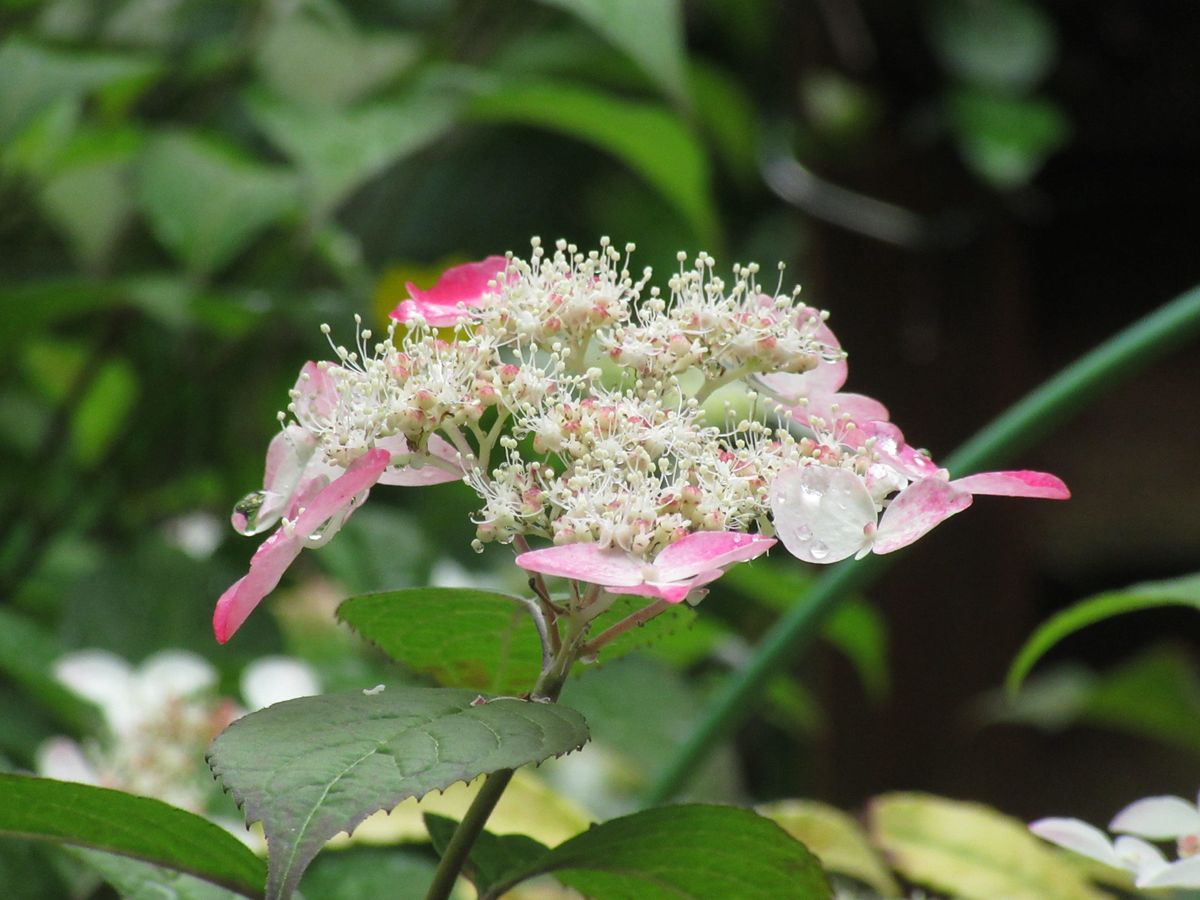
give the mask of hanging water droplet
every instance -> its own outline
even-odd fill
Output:
[[[795,534],[798,540],[802,542],[806,542],[812,539],[812,531],[810,527],[806,525],[801,525],[797,527]]]
[[[815,561],[820,561],[828,557],[830,550],[828,545],[820,541],[815,541],[810,549],[810,554]]]
[[[334,521],[333,516],[323,522],[307,536],[306,540],[311,545],[320,546],[329,534]]]
[[[256,491],[248,494],[236,503],[231,514],[231,522],[234,528],[238,533],[248,536],[259,533],[273,523],[260,521],[260,513],[269,496],[266,491]]]

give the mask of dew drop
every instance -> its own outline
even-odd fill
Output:
[[[827,544],[821,541],[817,541],[812,544],[809,552],[814,560],[820,561],[828,557],[830,550]]]
[[[813,535],[810,527],[806,525],[800,525],[795,532],[797,539],[802,542],[807,542],[811,540]]]
[[[334,520],[332,517],[323,522],[307,536],[307,542],[311,545],[320,546],[330,530]]]
[[[235,504],[231,517],[231,521],[234,528],[238,533],[248,536],[256,534],[265,529],[269,523],[260,522],[260,513],[269,496],[266,491],[256,491],[248,494]]]

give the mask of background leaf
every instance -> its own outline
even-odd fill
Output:
[[[757,807],[758,812],[776,823],[815,854],[826,870],[853,878],[874,888],[882,897],[900,896],[900,890],[876,850],[871,846],[863,829],[853,817],[829,805],[810,800],[783,800]]]
[[[486,893],[491,886],[498,883],[511,872],[527,868],[548,852],[549,847],[525,835],[497,835],[484,831],[478,837],[471,849],[462,873],[474,884],[481,895]],[[443,855],[458,825],[457,821],[442,816],[426,813],[424,819],[430,839],[439,855]]]
[[[390,900],[424,900],[436,866],[432,857],[400,848],[390,846],[385,848],[356,847],[323,854],[307,871],[301,885],[305,900],[366,900],[370,898],[386,898]]]
[[[98,728],[101,720],[98,712],[93,706],[62,686],[52,675],[54,661],[67,652],[57,640],[29,619],[9,609],[0,608],[0,671],[59,717],[61,721],[80,731],[90,731]]]
[[[920,793],[894,793],[875,798],[869,806],[870,830],[877,844],[884,850],[895,869],[908,880],[966,900],[994,900],[1000,896],[1010,900],[1100,900],[1105,896],[1092,889],[1077,870],[1034,836],[1023,823],[980,804],[962,802]]]
[[[296,207],[297,185],[294,175],[280,168],[267,166],[243,157],[230,148],[195,134],[181,131],[159,135],[149,141],[141,161],[137,197],[158,240],[194,273],[206,274],[222,267],[241,251],[257,235]]]
[[[749,810],[723,806],[681,805],[647,810],[599,824],[553,849],[534,864],[505,880],[509,885],[546,872],[585,895],[615,900],[711,900],[798,897],[814,900],[832,895],[816,857],[775,823]],[[502,893],[494,888],[489,897]]]
[[[234,900],[238,895],[226,889],[192,876],[127,857],[83,848],[74,848],[70,852],[97,873],[117,891],[123,900]]]
[[[686,105],[688,98],[682,9],[679,0],[542,0],[548,5],[559,7],[577,16],[615,46],[626,53],[674,100]]]
[[[639,174],[686,218],[700,240],[711,243],[717,234],[707,155],[693,133],[665,108],[651,104],[624,100],[583,86],[553,81],[510,81],[473,101],[468,112],[480,120],[518,123],[550,129],[589,143],[613,155]]]
[[[1055,645],[1071,634],[1089,625],[1115,616],[1137,611],[1168,606],[1200,607],[1200,574],[1141,584],[1121,590],[1103,593],[1083,600],[1052,617],[1040,626],[1020,649],[1006,677],[1006,688],[1011,693],[1015,693],[1038,660]]]
[[[369,695],[357,692],[285,701],[238,720],[217,738],[210,749],[210,765],[242,806],[249,822],[262,821],[269,848],[268,898],[287,897],[294,891],[306,866],[327,840],[341,831],[350,831],[369,814],[484,773],[526,765],[579,748],[589,737],[582,716],[561,705],[502,699],[478,703],[475,691],[408,687]]]
[[[1057,43],[1053,22],[1038,4],[1024,0],[988,0],[982,3],[971,0],[937,0],[932,6],[931,35],[934,47],[946,68],[963,80],[982,87],[1018,92],[1030,89],[1046,76],[1057,57]]]
[[[1059,107],[1050,99],[1013,97],[981,90],[960,89],[949,96],[950,124],[955,132],[964,161],[995,186],[1004,189],[1020,187],[1035,175],[1048,157],[1068,140],[1070,129],[1066,117]]]
[[[0,774],[0,834],[60,842],[124,855],[187,873],[252,898],[260,897],[265,874],[263,863],[235,838],[210,821],[156,800],[92,786],[12,774]]]
[[[494,694],[516,695],[531,690],[541,669],[541,646],[533,621],[523,604],[504,594],[479,590],[451,588],[415,588],[350,598],[338,607],[338,617],[397,662],[415,672],[429,675],[445,687],[468,687]]]
[[[255,123],[273,143],[295,162],[302,176],[311,217],[322,219],[359,187],[393,163],[423,148],[444,134],[456,120],[456,105],[450,98],[420,95],[373,103],[346,110],[305,107],[280,101],[260,92],[247,94],[246,105]]]

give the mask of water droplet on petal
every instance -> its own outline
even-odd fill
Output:
[[[800,525],[796,530],[796,537],[801,541],[806,542],[812,539],[813,534],[811,528],[806,525]]]
[[[323,522],[311,532],[307,535],[307,543],[311,546],[321,546],[326,539],[327,535],[331,537],[330,531],[334,521],[334,517],[331,517]]]
[[[821,541],[817,541],[812,544],[809,552],[814,560],[820,561],[828,557],[830,551],[828,545]]]
[[[260,522],[260,513],[269,496],[266,491],[256,491],[248,494],[236,503],[231,514],[231,522],[235,530],[242,535],[250,536],[260,532],[273,523],[269,522]]]

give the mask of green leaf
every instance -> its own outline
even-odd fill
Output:
[[[293,174],[278,167],[260,164],[221,144],[192,133],[174,131],[151,139],[142,157],[137,197],[158,240],[194,273],[209,274],[230,261],[266,228],[295,209],[298,185]]]
[[[541,645],[533,622],[524,604],[509,595],[479,590],[451,588],[416,588],[354,597],[339,605],[338,617],[400,664],[416,672],[431,675],[442,686],[472,688],[494,694],[518,694],[531,690],[541,670]]]
[[[0,671],[25,690],[66,724],[79,731],[92,731],[100,726],[100,716],[95,708],[59,683],[52,675],[54,661],[67,651],[48,633],[23,616],[8,609],[0,608]]]
[[[107,360],[95,373],[74,412],[70,437],[72,451],[77,461],[84,467],[90,467],[100,461],[124,426],[135,404],[139,390],[137,378],[131,365],[120,357]]]
[[[757,807],[760,814],[774,821],[816,855],[826,870],[853,878],[874,888],[882,897],[900,896],[900,890],[883,861],[869,842],[863,829],[853,817],[829,805],[810,800],[784,800]]]
[[[422,853],[413,852],[392,846],[384,847],[354,847],[324,854],[307,871],[301,886],[305,900],[367,900],[371,898],[386,898],[390,900],[424,900],[435,870],[434,861]]]
[[[934,4],[930,32],[934,47],[948,71],[971,84],[991,89],[1018,92],[1029,90],[1044,78],[1054,63],[1057,52],[1055,31],[1052,21],[1039,5],[1025,0],[989,0],[981,3],[974,0],[940,0]]]
[[[245,98],[253,121],[274,144],[296,163],[303,177],[311,217],[322,219],[358,188],[391,165],[429,145],[448,131],[456,119],[456,104],[447,97],[419,94],[395,100],[379,101],[348,110],[314,109],[280,101],[262,93],[252,93]]]
[[[0,835],[54,841],[128,856],[195,876],[250,898],[260,897],[265,874],[263,864],[241,842],[210,821],[156,800],[102,788],[19,775],[0,774]]]
[[[711,242],[716,239],[716,222],[707,155],[696,136],[665,107],[625,100],[589,88],[563,82],[514,80],[502,84],[499,88],[475,99],[468,111],[480,120],[525,124],[556,131],[591,144],[616,157],[641,176],[683,215],[701,241]]]
[[[1041,657],[1064,638],[1089,625],[1119,615],[1149,609],[1172,606],[1182,606],[1200,610],[1200,574],[1140,584],[1121,590],[1103,593],[1083,600],[1052,617],[1040,626],[1020,649],[1006,677],[1006,687],[1010,694],[1018,691],[1026,676]]]
[[[277,20],[267,33],[258,51],[257,66],[265,82],[279,95],[297,103],[312,106],[340,106],[367,95],[411,65],[417,57],[418,45],[413,36],[376,30],[368,34],[359,33],[348,17],[327,15],[319,18],[317,12],[333,12],[337,7],[326,6],[320,11],[310,5],[296,7],[293,13]]]
[[[773,822],[748,810],[725,806],[681,805],[646,810],[602,823],[556,847],[538,861],[494,886],[486,897],[500,896],[504,889],[536,875],[549,874],[587,896],[602,897],[606,900],[713,900],[794,897],[814,900],[832,896],[818,860],[801,844]]]
[[[0,93],[0,145],[11,138],[48,107],[68,97],[83,95],[108,86],[145,82],[156,70],[156,65],[146,60],[128,55],[53,49],[39,45],[15,35],[0,47],[0,83],[5,87]]]
[[[603,37],[634,60],[672,99],[685,105],[688,101],[686,77],[686,52],[684,42],[683,15],[679,0],[541,0],[546,4],[563,9],[577,16]]]
[[[131,195],[133,160],[141,145],[141,135],[131,129],[91,130],[76,134],[46,177],[38,198],[42,211],[66,236],[76,257],[84,267],[100,268],[109,257],[118,239],[133,215],[134,205]]]
[[[262,821],[269,848],[268,898],[286,898],[295,890],[303,871],[325,842],[341,831],[350,831],[372,813],[478,775],[534,763],[577,749],[588,739],[588,729],[581,715],[561,705],[506,699],[483,701],[474,691],[434,688],[388,689],[377,694],[357,692],[289,700],[239,719],[217,738],[210,749],[210,765],[244,809],[248,821]]]
[[[234,900],[238,895],[226,889],[189,875],[130,858],[88,849],[76,848],[71,852],[119,892],[121,900]]]
[[[1105,896],[1092,889],[1080,872],[1031,834],[1023,823],[983,805],[952,800],[920,793],[893,793],[872,800],[869,810],[870,831],[897,871],[908,880],[966,900],[993,900],[999,896],[1010,900],[1101,900]]]
[[[689,82],[698,122],[716,151],[724,158],[724,162],[735,175],[747,181],[754,177],[757,167],[757,141],[759,129],[753,102],[739,81],[729,73],[715,66],[694,62],[689,69]]]
[[[960,151],[966,163],[1000,190],[1019,187],[1034,177],[1047,158],[1065,144],[1070,134],[1069,123],[1061,109],[1052,101],[1044,98],[1017,98],[976,90],[962,89],[949,96],[950,123],[956,134]]]
[[[494,885],[499,883],[511,873],[528,868],[548,852],[549,848],[532,838],[521,834],[509,835],[495,835],[485,831],[480,834],[471,848],[463,873],[475,886],[479,894],[483,895]],[[443,855],[458,824],[455,820],[426,812],[424,819],[432,844],[439,855]]]

